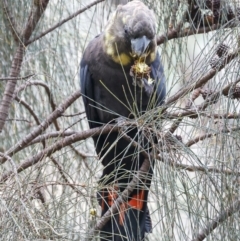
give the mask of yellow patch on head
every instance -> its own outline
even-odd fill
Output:
[[[108,32],[106,32],[104,38],[104,47],[107,54],[111,56],[114,55],[115,51],[113,45],[113,43],[115,39],[115,37]]]
[[[122,17],[122,23],[125,24],[126,24],[126,23],[131,16],[127,15],[126,15]]]
[[[106,47],[106,51],[107,55],[113,56],[114,54],[114,47],[113,49],[112,45],[110,45]]]
[[[150,55],[150,62],[153,62],[155,60],[156,56],[156,52],[154,51],[155,52],[151,52]]]
[[[127,19],[125,18],[127,17],[123,17],[122,20],[123,24],[125,24]]]
[[[108,32],[106,32],[105,35],[105,42],[109,43],[114,41],[115,37]]]
[[[130,64],[132,59],[131,58],[130,56],[124,53],[122,53],[118,55],[112,55],[112,60],[113,58],[114,62],[124,65],[126,65]]]

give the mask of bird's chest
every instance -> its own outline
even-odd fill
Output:
[[[107,68],[102,72],[100,71],[98,76],[94,76],[95,82],[94,87],[94,91],[95,99],[99,108],[98,112],[103,122],[107,122],[115,118],[119,116],[117,115],[128,117],[135,116],[146,110],[149,102],[149,96],[145,93],[144,89],[134,84],[133,78],[129,75],[129,70],[124,71],[123,69],[119,70]]]

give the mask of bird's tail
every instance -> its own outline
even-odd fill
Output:
[[[132,193],[127,202],[120,204],[118,212],[112,216],[110,220],[106,223],[100,233],[101,241],[139,241],[144,240],[145,234],[151,232],[152,228],[152,225],[150,216],[149,211],[147,206],[148,190],[140,189],[141,190],[136,190]],[[102,210],[102,215],[111,207],[118,197],[119,193],[119,189],[117,185],[114,185],[113,187],[106,189],[101,190],[98,194],[98,201],[101,206]]]

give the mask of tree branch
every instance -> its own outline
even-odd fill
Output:
[[[181,29],[182,25],[177,25],[177,27],[173,29],[168,30],[167,32],[157,37],[157,45],[160,45],[172,39],[180,38],[198,34],[204,34],[220,29],[232,28],[236,27],[236,24],[228,24],[230,23],[224,25],[220,24],[214,24],[208,27],[204,27],[198,28],[197,29],[191,28]]]
[[[237,131],[239,131],[240,129],[240,127],[237,127],[233,128],[227,128],[223,129],[216,133],[209,133],[201,135],[198,136],[188,141],[185,145],[185,146],[189,147],[196,143],[205,139],[210,138],[213,136],[214,136],[224,133],[231,133]]]
[[[34,76],[34,74],[30,74],[32,75],[29,75],[22,77],[21,76],[17,77],[8,77],[0,78],[0,81],[17,80],[22,80],[27,79]]]
[[[12,14],[9,9],[6,0],[2,0],[3,8],[5,14],[9,23],[9,26],[12,33],[13,39],[14,37],[15,42],[19,42],[20,38],[20,35],[18,30],[17,29],[17,25],[15,19],[14,19]]]
[[[79,133],[75,131],[57,131],[55,132],[48,133],[38,136],[30,142],[29,142],[27,146],[28,146],[38,143],[43,141],[41,140],[44,140],[52,138],[60,138],[68,136]]]
[[[33,81],[29,81],[26,83],[22,85],[16,90],[14,94],[16,95],[14,96],[18,95],[19,92],[26,89],[27,86],[36,86],[38,85],[44,87],[45,90],[47,94],[47,95],[53,112],[56,108],[56,105],[53,99],[53,96],[48,85],[44,82],[42,81],[37,80]],[[60,130],[60,128],[56,119],[53,122],[55,126],[56,130]]]
[[[8,116],[10,106],[12,102],[17,80],[11,80],[7,82],[5,90],[3,96],[2,100],[0,103],[0,117],[1,115],[0,124],[0,134],[2,131],[5,123]],[[33,7],[31,12],[26,26],[21,37],[22,41],[27,41],[31,35],[37,24],[39,20],[47,6],[49,0],[42,0],[40,5],[37,7]],[[15,78],[19,76],[22,63],[24,55],[25,48],[22,43],[19,42],[19,46],[13,59],[11,68],[9,76]]]
[[[64,140],[60,140],[51,146],[47,148],[35,155],[29,158],[17,167],[17,173],[19,173],[28,168],[32,166],[40,161],[45,157],[47,157],[51,155],[55,152],[62,149],[64,147],[70,145],[75,142],[82,140],[84,140],[93,136],[109,133],[111,131],[118,131],[119,127],[114,126],[110,125],[108,125],[101,127],[92,129],[75,134],[65,138]],[[10,171],[4,174],[3,174],[1,178],[0,177],[0,182],[3,182],[7,180],[13,173],[14,175],[13,171]],[[15,146],[16,150],[18,150],[22,146],[16,145]],[[25,146],[27,142],[22,141],[18,142],[24,144]],[[14,152],[12,151],[9,153],[11,154]]]
[[[85,7],[84,8],[77,11],[68,17],[64,19],[47,30],[36,37],[27,41],[26,43],[25,41],[25,46],[26,46],[32,43],[46,35],[51,32],[65,23],[70,20],[87,10],[93,6],[94,6],[101,2],[106,1],[104,0],[98,0],[96,1],[95,1]]]
[[[19,97],[15,96],[14,98],[18,103],[23,105],[29,112],[33,117],[37,125],[40,125],[40,122],[37,116],[29,104],[23,100],[22,101]]]
[[[7,151],[6,154],[10,156],[11,156],[15,153],[21,150],[25,147],[35,138],[45,130],[52,124],[54,120],[61,116],[68,107],[77,99],[81,96],[80,91],[78,90],[69,97],[61,104],[37,127],[31,132],[23,139],[21,140]],[[2,159],[1,158],[0,163],[4,163],[6,160],[7,159]]]
[[[204,167],[200,166],[190,165],[178,163],[174,161],[170,161],[166,162],[165,163],[164,158],[161,158],[161,162],[162,162],[166,164],[171,166],[176,169],[179,169],[191,172],[195,172],[198,171],[206,173],[211,173],[209,172],[222,174],[229,175],[236,175],[236,176],[240,175],[240,172],[238,171],[234,171],[229,169],[223,170],[225,169],[221,169],[214,167],[208,166]]]
[[[227,96],[231,94],[231,91],[234,86],[236,86],[236,84],[240,82],[240,78],[238,79],[232,83],[230,83],[224,87],[220,90],[213,93],[207,97],[205,101],[194,109],[188,109],[186,108],[181,111],[177,111],[172,113],[165,112],[163,117],[167,119],[173,119],[177,118],[178,119],[183,117],[198,118],[200,114],[204,116],[206,116],[208,115],[202,112],[209,106],[213,104],[218,100],[222,93],[225,96]],[[233,118],[234,116],[232,115],[228,116],[230,117]],[[221,115],[223,119],[223,116],[227,116],[228,115]],[[236,118],[237,115],[235,115],[235,117]],[[212,116],[213,115],[209,116],[212,117]]]
[[[200,241],[204,240],[207,236],[223,222],[225,221],[231,216],[236,213],[240,211],[240,200],[236,200],[229,208],[224,211],[221,212],[220,215],[213,219],[213,221],[212,221],[207,224],[206,223],[206,228],[205,228],[199,232],[200,233],[196,235],[197,237],[191,240],[194,241]]]

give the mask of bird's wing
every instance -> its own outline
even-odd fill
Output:
[[[82,97],[84,102],[85,108],[86,113],[88,120],[93,120],[97,122],[90,122],[89,123],[90,128],[98,127],[100,125],[97,123],[98,118],[99,120],[96,109],[96,104],[94,100],[94,81],[91,75],[88,65],[83,56],[80,67],[80,81]]]
[[[156,97],[157,95],[156,104],[157,106],[162,105],[164,102],[166,94],[166,81],[165,77],[162,63],[160,57],[159,53],[157,51],[156,59],[152,62],[151,67],[151,77],[154,81],[155,79],[156,91]]]

